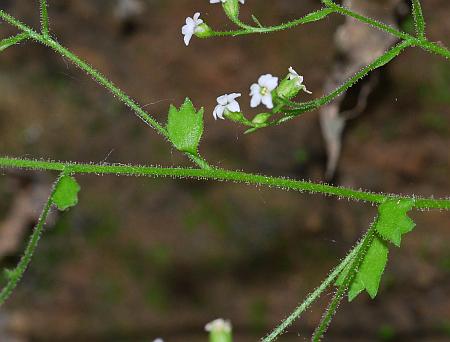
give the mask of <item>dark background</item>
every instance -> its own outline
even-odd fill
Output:
[[[326,276],[368,227],[377,210],[369,205],[332,198],[236,184],[179,180],[80,176],[80,203],[76,208],[52,218],[24,280],[0,313],[1,341],[150,341],[159,336],[167,341],[206,341],[203,325],[216,317],[231,319],[234,325],[236,341],[255,341],[276,325]],[[337,14],[317,23],[276,34],[204,40],[193,39],[188,49],[183,44],[180,29],[186,17],[199,10],[210,25],[216,28],[230,27],[219,6],[196,0],[142,0],[142,12],[124,19],[117,12],[117,2],[112,0],[50,0],[51,29],[58,41],[102,71],[163,123],[170,103],[180,105],[186,96],[206,109],[204,135],[200,151],[211,163],[228,168],[323,182],[326,157],[316,111],[282,125],[244,136],[242,128],[229,122],[215,121],[212,116],[216,96],[229,92],[243,92],[242,107],[248,111],[248,86],[264,73],[283,75],[291,64],[305,76],[307,87],[319,96],[335,55],[333,33],[344,19]],[[110,95],[59,55],[31,41],[3,52],[0,57],[0,154],[85,162],[113,162],[172,166],[190,163]],[[448,197],[450,181],[450,93],[450,62],[417,49],[410,49],[384,69],[381,85],[369,100],[368,109],[347,128],[336,184],[380,192]],[[343,303],[329,331],[327,341],[448,341],[450,337],[450,212],[413,212],[417,228],[405,238],[402,249],[392,248],[378,298],[372,301],[363,293],[352,304]],[[33,201],[38,214],[56,174],[4,171],[0,181],[0,221],[9,218],[19,192]],[[283,22],[318,8],[320,1],[308,0],[248,1],[246,6],[266,24]],[[423,0],[429,38],[450,45],[449,0]],[[307,340],[332,294],[328,291],[280,341]],[[36,0],[2,1],[1,7],[37,28],[39,20]],[[26,239],[20,237],[16,252],[3,257],[3,265],[8,268],[16,262]],[[15,32],[6,24],[0,24],[2,37]],[[30,231],[34,221],[25,218],[24,235]]]

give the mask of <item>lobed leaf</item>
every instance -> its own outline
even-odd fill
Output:
[[[362,291],[366,290],[372,299],[377,295],[382,275],[384,272],[388,259],[388,247],[386,242],[380,237],[376,235],[369,248],[353,280],[350,285],[348,292],[348,300],[351,301],[355,299]],[[338,286],[342,285],[349,271],[352,261],[346,269],[344,269],[337,279],[336,284]]]
[[[390,199],[383,203],[379,207],[379,217],[376,224],[377,232],[387,241],[391,242],[398,247],[400,247],[402,236],[407,233],[413,230],[415,223],[406,214],[414,207],[414,200],[410,199]]]
[[[186,152],[197,155],[198,146],[203,133],[203,115],[204,111],[203,108],[197,112],[190,99],[188,97],[178,111],[175,106],[171,105],[169,110],[167,127],[169,139],[179,151]]]

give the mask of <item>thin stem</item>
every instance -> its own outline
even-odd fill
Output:
[[[345,92],[359,81],[367,76],[371,72],[383,66],[399,55],[405,49],[413,45],[413,41],[410,40],[404,41],[393,47],[370,64],[362,68],[361,70],[351,77],[343,84],[327,95],[317,99],[302,103],[286,101],[287,105],[296,109],[285,111],[286,114],[290,114],[271,124],[273,125],[282,123],[304,113],[312,111],[331,102]]]
[[[0,42],[0,51],[4,51],[6,49],[23,41],[28,39],[29,37],[27,33],[19,33],[19,34],[3,39]]]
[[[77,56],[72,52],[51,38],[38,33],[29,27],[0,9],[0,18],[2,19],[26,33],[33,39],[38,42],[51,48],[62,56],[69,60],[100,84],[108,90],[123,103],[135,112],[138,117],[148,125],[154,129],[169,141],[167,130],[129,96],[97,70]],[[211,168],[207,162],[198,155],[193,158],[191,154],[186,154],[190,159],[197,163],[197,165],[203,168]]]
[[[76,174],[93,174],[97,175],[106,174],[122,175],[144,177],[157,177],[188,178],[202,180],[211,179],[209,180],[229,181],[248,184],[265,186],[311,193],[317,193],[355,200],[378,204],[382,203],[388,199],[411,199],[411,197],[405,196],[385,194],[380,194],[323,184],[277,177],[273,177],[242,172],[243,171],[231,171],[217,168],[211,169],[177,168],[168,168],[147,166],[112,164],[82,164],[70,162],[60,162],[0,157],[0,168],[9,168],[39,170],[58,171],[65,171]],[[417,209],[433,209],[450,210],[450,199],[419,198],[414,197],[414,207]]]
[[[350,266],[349,272],[347,274],[343,282],[339,287],[329,305],[319,325],[315,331],[312,338],[312,342],[319,342],[327,330],[337,310],[337,309],[345,294],[355,277],[375,237],[376,231],[376,224],[374,223],[364,237],[361,243],[361,246],[353,260]]]
[[[49,24],[48,11],[48,7],[47,0],[40,0],[40,11],[41,27],[41,31],[43,35],[43,36],[48,37],[49,35]]]
[[[0,293],[0,306],[3,305],[10,296],[22,278],[31,261],[33,255],[36,249],[51,208],[53,204],[53,198],[57,185],[63,174],[62,173],[54,185],[51,193],[41,213],[37,223],[31,235],[23,255],[14,270],[5,272],[8,278],[8,282],[2,289]]]
[[[431,42],[422,37],[417,38],[407,33],[398,30],[390,26],[371,18],[366,17],[360,14],[354,12],[349,9],[339,5],[330,0],[321,0],[325,5],[336,12],[342,15],[350,17],[362,22],[368,24],[373,27],[391,34],[392,35],[397,37],[400,39],[413,41],[415,46],[419,47],[427,51],[431,51],[446,58],[450,58],[450,50],[447,48]]]
[[[267,27],[254,27],[246,25],[239,21],[239,26],[247,28],[241,30],[227,31],[213,31],[211,34],[212,37],[217,36],[236,36],[252,34],[257,33],[268,33],[285,30],[300,25],[304,24],[309,23],[323,19],[335,11],[328,8],[323,8],[321,9],[310,13],[301,18],[283,24]],[[233,22],[237,23],[233,19]]]
[[[415,25],[415,28],[417,36],[422,39],[425,39],[425,22],[423,14],[421,5],[420,0],[412,0],[412,7],[413,11],[412,12]]]
[[[338,5],[330,0],[322,0],[324,4],[335,12],[341,14],[345,16],[351,17],[376,28],[386,32],[401,39],[410,39],[414,38],[414,37],[404,32],[398,30],[393,27],[371,18],[366,17],[360,14],[356,13],[349,9],[345,7]]]
[[[277,338],[296,320],[300,318],[301,314],[309,308],[332,283],[336,278],[345,268],[348,264],[356,255],[361,247],[362,241],[354,247],[346,257],[328,276],[304,301],[301,305],[300,305],[278,326],[266,337],[261,340],[264,342],[272,342]]]

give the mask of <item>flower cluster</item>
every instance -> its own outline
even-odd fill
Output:
[[[287,76],[280,82],[278,77],[268,74],[261,75],[255,84],[250,85],[250,107],[255,108],[262,104],[269,110],[273,110],[279,104],[283,104],[282,100],[288,100],[295,96],[302,90],[307,93],[311,94],[303,84],[304,78],[300,75],[290,66]],[[249,123],[243,116],[237,98],[241,97],[241,93],[231,93],[217,97],[217,105],[213,111],[213,115],[216,120],[228,118],[234,121],[238,121],[244,123]],[[252,123],[253,125],[258,124],[262,124],[261,119],[262,115],[267,120],[272,115],[269,113],[261,113],[256,116]]]
[[[256,83],[252,84],[250,88],[250,107],[255,108],[262,104],[268,109],[272,111],[271,113],[260,113],[251,121],[247,120],[241,112],[240,106],[237,100],[242,95],[239,93],[234,93],[222,95],[217,98],[217,104],[213,112],[213,116],[216,120],[228,118],[233,121],[242,123],[249,126],[258,127],[265,124],[268,119],[274,114],[280,111],[284,106],[284,100],[290,100],[302,90],[310,94],[310,93],[303,84],[304,78],[300,75],[290,66],[287,76],[280,82],[278,77],[268,74],[260,76]],[[189,45],[191,39],[194,35],[201,38],[207,37],[215,32],[200,18],[200,13],[196,12],[193,17],[186,18],[186,22],[182,29],[185,44]],[[232,19],[238,19],[239,11],[239,4],[245,4],[245,0],[208,0],[212,4],[221,3],[226,14]]]

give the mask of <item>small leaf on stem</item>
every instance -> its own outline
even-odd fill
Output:
[[[57,184],[52,198],[53,202],[60,211],[63,211],[71,207],[75,206],[78,202],[78,193],[80,190],[80,186],[74,178],[70,176],[63,176]]]
[[[414,201],[407,199],[390,199],[383,203],[379,207],[379,217],[376,225],[376,229],[383,239],[391,242],[398,247],[400,247],[402,235],[412,231],[416,224],[406,214],[414,207]]]
[[[370,246],[349,288],[348,296],[349,302],[356,298],[358,294],[365,290],[366,290],[372,299],[375,298],[378,292],[380,282],[386,266],[388,258],[388,250],[387,243],[378,236],[375,237]],[[336,281],[336,285],[339,286],[343,283],[349,270],[348,266],[340,275]]]
[[[179,110],[172,105],[170,107],[168,117],[167,129],[170,140],[179,151],[186,152],[197,155],[198,146],[203,133],[203,115],[204,111],[203,108],[197,112],[190,99],[187,98]]]

